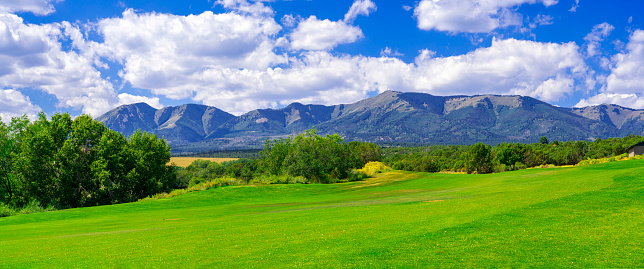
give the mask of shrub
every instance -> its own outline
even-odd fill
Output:
[[[201,183],[187,188],[188,189],[180,189],[174,190],[169,193],[160,193],[138,200],[139,201],[145,201],[159,199],[168,198],[181,195],[192,192],[206,190],[225,186],[229,186],[242,185],[246,182],[233,178],[225,176],[223,177],[214,179],[210,181]]]
[[[14,209],[7,205],[0,205],[0,217],[4,217],[16,215],[17,213]]]
[[[372,162],[368,162],[363,168],[356,170],[368,176],[372,176],[378,173],[386,172],[391,170],[392,169],[383,163],[378,161],[374,161]]]
[[[289,175],[273,175],[263,174],[256,177],[248,183],[255,184],[308,184],[309,182],[307,179],[301,176],[294,177]]]

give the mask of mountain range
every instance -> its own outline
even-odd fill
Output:
[[[644,134],[644,111],[608,104],[578,108],[566,108],[554,106],[531,97],[521,96],[484,95],[470,96],[437,96],[421,93],[407,93],[389,91],[354,103],[329,106],[294,103],[279,109],[256,109],[238,117],[214,107],[192,104],[166,107],[158,110],[144,103],[123,105],[97,118],[109,128],[129,136],[138,129],[162,136],[173,145],[173,151],[178,152],[260,147],[265,139],[272,139],[302,132],[313,127],[317,129],[319,134],[337,133],[349,141],[355,140],[379,143],[454,144],[515,142],[534,143],[543,135],[550,140],[586,140]]]

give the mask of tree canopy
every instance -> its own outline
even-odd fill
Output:
[[[65,208],[109,204],[134,201],[156,193],[170,190],[177,185],[174,167],[166,165],[170,158],[170,148],[164,140],[158,138],[154,135],[138,131],[128,138],[119,133],[106,128],[103,124],[87,115],[82,115],[72,119],[70,115],[57,113],[49,119],[42,112],[35,121],[31,122],[25,117],[13,118],[10,125],[0,123],[0,181],[1,197],[5,203],[20,206],[32,201],[36,201],[43,205],[52,205],[59,208]]]
[[[265,149],[261,152],[262,156],[261,164],[265,172],[271,175],[280,175],[301,176],[313,181],[322,182],[328,182],[332,179],[343,179],[348,177],[352,169],[362,167],[365,162],[381,159],[379,147],[373,144],[357,142],[348,144],[337,134],[323,136],[317,135],[315,128],[293,137],[284,138],[277,140],[266,140]]]

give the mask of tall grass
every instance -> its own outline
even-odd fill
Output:
[[[23,207],[18,209],[14,209],[13,207],[4,204],[0,204],[0,217],[4,217],[22,214],[27,214],[43,212],[56,211],[57,209],[53,206],[50,205],[44,208],[38,201],[33,200]]]
[[[201,191],[220,187],[227,186],[232,186],[246,184],[244,181],[235,178],[224,176],[226,177],[217,178],[210,181],[197,184],[189,187],[185,189],[176,189],[169,193],[161,193],[148,197],[138,200],[141,201],[145,201],[159,199],[168,198],[177,196],[192,192]]]

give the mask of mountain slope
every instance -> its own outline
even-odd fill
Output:
[[[145,103],[138,103],[134,104],[121,106],[114,109],[97,118],[97,120],[102,122],[111,129],[122,133],[129,136],[139,128],[141,131],[152,132],[156,131],[158,125],[155,120],[155,114],[157,110]]]
[[[406,93],[387,91],[377,96],[353,103],[329,106],[294,103],[281,109],[258,109],[237,117],[213,107],[191,104],[157,110],[143,103],[119,107],[98,118],[110,128],[128,135],[138,128],[144,131],[153,132],[163,136],[176,146],[189,144],[193,150],[209,150],[236,147],[256,146],[266,139],[299,133],[314,126],[322,133],[338,133],[347,139],[375,142],[401,142],[443,144],[466,144],[480,142],[495,144],[502,142],[536,142],[542,136],[546,136],[551,140],[588,140],[644,133],[644,110],[638,110],[612,105],[602,105],[583,108],[565,108],[557,107],[530,97],[489,95],[469,96],[436,96],[420,93]]]

